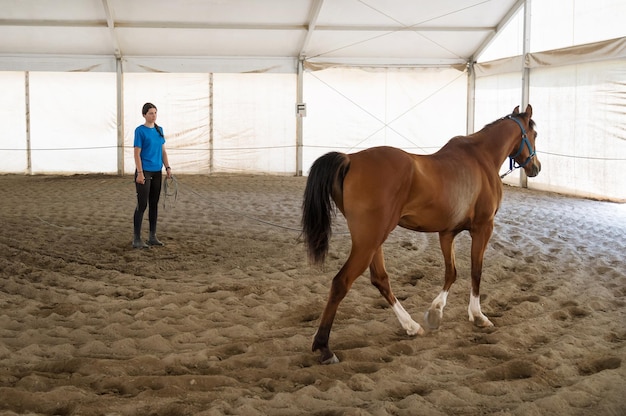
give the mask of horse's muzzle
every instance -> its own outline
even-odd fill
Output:
[[[534,177],[538,175],[541,170],[541,163],[536,158],[525,170],[527,176],[530,177]]]

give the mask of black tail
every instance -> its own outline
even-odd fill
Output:
[[[332,200],[333,189],[341,193],[344,178],[348,171],[350,162],[346,154],[337,152],[330,152],[317,159],[313,164],[310,170],[304,194],[301,225],[303,230],[304,240],[310,263],[319,264],[323,262],[328,251],[331,232],[331,222],[334,211]]]

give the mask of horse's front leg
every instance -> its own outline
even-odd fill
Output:
[[[471,287],[469,304],[468,309],[469,320],[479,327],[491,327],[495,325],[482,313],[480,303],[480,285],[482,273],[484,254],[489,240],[492,234],[493,228],[493,221],[475,228],[470,231],[472,240],[471,251]]]
[[[443,310],[446,304],[449,290],[456,279],[457,273],[455,265],[454,240],[456,233],[450,232],[441,232],[439,235],[440,245],[444,259],[445,269],[445,274],[444,285],[441,291],[433,301],[430,307],[425,314],[425,321],[430,329],[438,329],[442,320]]]
[[[370,267],[370,275],[371,283],[376,287],[392,308],[400,324],[407,334],[411,336],[424,334],[423,328],[411,318],[410,314],[406,311],[394,295],[391,289],[388,275],[385,268],[383,250],[381,245],[373,257]]]

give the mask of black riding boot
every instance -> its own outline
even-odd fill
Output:
[[[149,236],[148,244],[154,246],[164,246],[164,243],[163,243],[157,239],[156,234],[156,227],[151,227],[150,233]]]
[[[134,233],[133,243],[132,244],[133,248],[140,248],[144,249],[149,247],[141,238],[141,227],[137,228],[139,229],[135,228]]]

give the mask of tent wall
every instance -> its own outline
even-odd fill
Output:
[[[541,105],[537,108],[537,119],[541,126],[540,157],[546,168],[542,174],[528,184],[534,188],[562,192],[584,196],[626,200],[626,177],[621,169],[626,160],[626,82],[626,60],[609,62],[581,64],[562,67],[536,69],[532,71],[531,86],[531,98]]]
[[[305,174],[315,159],[328,151],[354,152],[370,147],[384,145],[399,147],[413,153],[429,154],[435,151],[453,136],[463,133],[465,129],[465,117],[467,110],[467,78],[464,72],[449,68],[377,69],[344,68],[305,72],[304,95],[307,106],[307,114],[304,120],[304,146],[303,165]]]
[[[30,127],[32,158],[32,169],[34,173],[55,173],[114,172],[116,168],[116,134],[117,130],[116,113],[115,73],[42,73],[34,72],[29,74],[30,82]]]
[[[177,173],[203,174],[225,172],[284,174],[306,174],[316,157],[330,150],[350,152],[377,145],[390,145],[421,154],[432,153],[453,136],[476,130],[507,113],[527,99],[533,106],[539,134],[537,145],[544,171],[528,181],[518,171],[504,178],[505,183],[579,195],[626,201],[626,177],[619,169],[626,160],[626,36],[621,21],[626,3],[620,0],[560,0],[552,2],[518,0],[497,13],[505,19],[486,28],[460,27],[485,40],[472,55],[437,41],[441,27],[413,32],[417,27],[403,25],[401,29],[378,25],[354,33],[355,38],[345,45],[334,38],[351,28],[338,23],[334,30],[318,25],[322,2],[315,2],[301,12],[296,24],[221,27],[200,22],[170,25],[156,22],[128,22],[107,13],[106,27],[100,17],[101,1],[80,2],[84,20],[51,20],[46,6],[38,3],[38,18],[31,23],[31,11],[14,8],[0,28],[13,42],[0,53],[0,121],[4,127],[0,140],[1,173],[52,174],[95,173],[132,173],[134,166],[132,145],[135,126],[144,122],[139,109],[148,100],[159,107],[158,123],[164,127],[171,164]],[[204,47],[218,47],[216,56],[193,42],[184,42],[195,55],[177,56],[175,36],[144,48],[143,36],[151,39],[162,29],[199,40],[198,34],[225,33],[242,48],[252,42],[231,34],[273,36],[259,38],[273,53],[226,56],[226,44],[204,41]],[[397,41],[381,63],[382,40],[409,34],[409,48],[397,48]],[[400,56],[415,47],[414,36],[446,54],[420,59],[426,48]],[[240,16],[235,4],[222,11],[236,22]],[[132,32],[131,41],[143,47],[129,50],[123,35]],[[306,116],[297,118],[295,103],[306,103]],[[43,44],[26,50],[30,40],[62,40]],[[474,13],[493,12],[495,5],[469,9]],[[175,46],[168,55],[152,56],[166,45]],[[86,39],[93,31],[97,48],[86,47]],[[291,53],[278,54],[274,48],[288,43]],[[380,15],[367,6],[364,12],[380,23]],[[120,1],[116,10],[138,17]],[[423,17],[424,9],[413,5],[416,14]],[[475,63],[483,54],[491,61]],[[494,33],[479,35],[485,28]],[[112,39],[115,53],[107,46]],[[320,39],[329,42],[316,47]]]
[[[28,172],[29,166],[30,155],[28,150],[29,146],[29,141],[27,135],[26,99],[25,95],[26,87],[26,74],[23,72],[0,72],[0,90],[3,92],[0,95],[0,123],[3,127],[3,134],[0,134],[0,158],[3,162],[0,166],[0,172],[23,173]]]
[[[294,111],[296,74],[188,74],[166,73],[133,73],[124,75],[124,121],[125,173],[131,173],[134,168],[132,148],[135,128],[144,121],[140,111],[145,101],[154,103],[158,108],[158,122],[165,130],[169,160],[176,172],[197,174],[235,172],[281,174],[293,174],[295,170],[295,122]]]
[[[529,69],[529,101],[533,107],[533,117],[538,125],[537,152],[543,166],[541,174],[526,183],[529,188],[553,191],[582,196],[622,201],[626,201],[626,176],[619,171],[626,160],[626,69],[626,37],[613,40],[559,50],[527,54],[522,61],[521,56],[475,66],[477,74],[475,96],[476,101],[475,124],[477,130],[487,123],[497,109],[509,111],[519,103],[521,94],[520,72],[514,70],[522,65]],[[517,173],[506,177],[504,182],[518,186],[520,178]],[[500,171],[507,171],[506,164]]]
[[[133,171],[132,146],[134,128],[143,122],[140,111],[144,101],[154,102],[159,109],[158,123],[164,127],[171,161],[178,173],[244,172],[249,173],[296,174],[296,119],[295,110],[297,75],[288,73],[238,74],[124,73],[123,78],[123,171],[128,175]],[[330,150],[350,152],[377,145],[392,145],[414,153],[430,154],[452,137],[465,131],[467,75],[455,69],[430,68],[392,69],[329,68],[322,71],[304,71],[304,98],[308,111],[303,120],[303,170],[305,174],[318,156]],[[625,113],[626,109],[626,63],[622,57],[605,61],[556,65],[535,65],[530,71],[530,99],[540,134],[537,145],[543,168],[541,175],[528,181],[531,188],[626,201],[626,177],[619,169],[626,159]],[[0,140],[1,172],[42,174],[113,173],[118,172],[117,159],[116,74],[111,72],[18,72],[0,72],[0,86],[4,90],[0,102],[0,118],[5,128]],[[508,72],[522,61],[518,58],[476,66],[475,130],[510,111],[521,101],[520,72]],[[517,185],[521,182],[517,173],[505,177],[505,183]],[[527,61],[535,62],[537,57],[531,54]]]
[[[116,171],[117,128],[115,74],[98,72],[83,73],[61,72],[0,72],[0,84],[3,90],[0,119],[5,127],[1,140],[0,157],[10,162],[4,164],[0,172],[25,173],[49,173],[62,174]]]
[[[295,113],[296,91],[296,74],[215,74],[214,138],[214,172],[259,172],[275,174],[294,174],[296,170],[296,153],[295,138],[296,124]]]
[[[134,169],[133,152],[134,129],[143,122],[141,107],[147,101],[158,106],[158,124],[164,128],[170,162],[178,173],[200,174],[226,172],[296,174],[296,74],[273,73],[229,74],[124,73],[123,78],[123,172],[130,175]],[[466,77],[464,72],[448,68],[382,69],[334,68],[304,73],[307,114],[304,121],[303,171],[307,172],[316,157],[329,150],[354,151],[377,145],[397,146],[416,153],[431,153],[453,136],[464,132],[466,108]],[[116,74],[101,72],[2,72],[0,82],[7,85],[2,114],[9,127],[0,153],[14,162],[0,167],[0,172],[43,174],[93,173],[115,173],[117,169]],[[31,148],[29,152],[26,143],[26,94],[32,104],[29,123]],[[32,165],[26,163],[31,153]],[[27,76],[31,84],[26,88]]]
[[[124,173],[129,174],[134,172],[133,145],[135,128],[144,122],[141,112],[144,103],[151,102],[157,106],[157,124],[163,128],[170,163],[177,173],[210,173],[211,152],[210,147],[211,134],[210,129],[210,114],[211,78],[209,74],[127,73],[124,77],[123,87],[124,131]]]

